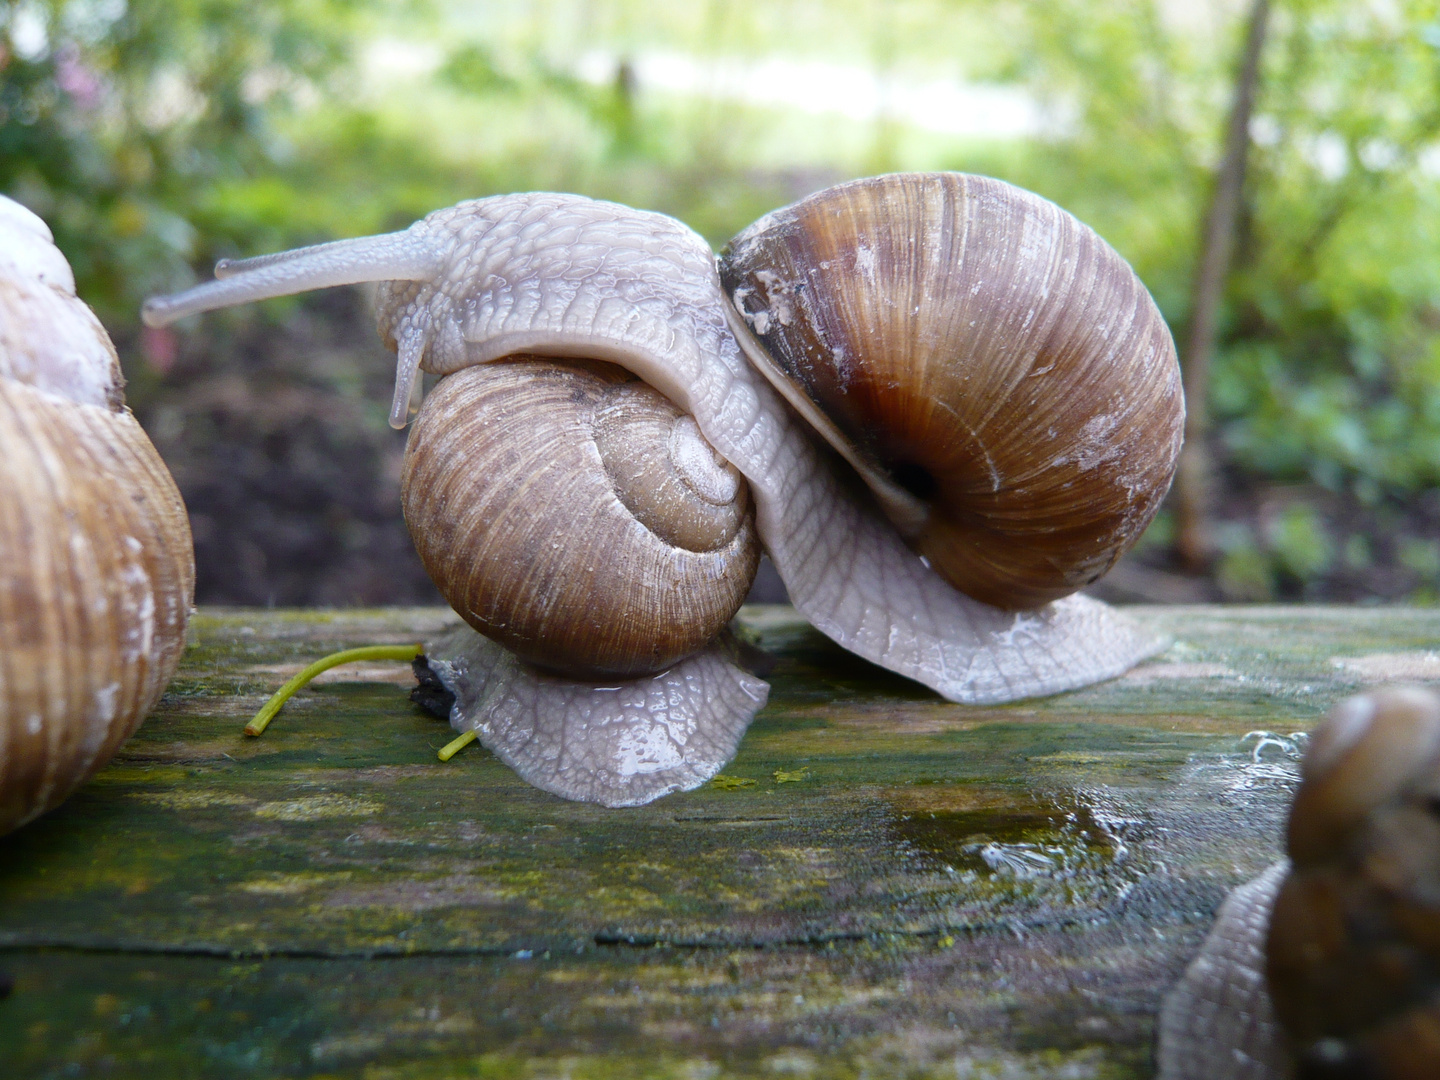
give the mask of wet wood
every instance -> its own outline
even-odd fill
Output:
[[[1440,679],[1440,612],[1422,609],[1135,608],[1175,638],[1170,650],[1116,682],[1055,698],[996,708],[961,708],[840,652],[783,608],[745,608],[739,632],[775,658],[772,699],[719,781],[640,809],[615,811],[561,801],[529,787],[476,747],[443,765],[434,757],[450,730],[408,703],[401,665],[339,670],[291,703],[261,740],[239,732],[267,695],[303,664],[340,647],[426,639],[454,618],[447,612],[201,612],[180,674],[156,713],[118,758],[59,811],[0,842],[0,971],[14,986],[0,1005],[0,1048],[18,1076],[691,1077],[762,1076],[1149,1077],[1155,1012],[1226,891],[1273,860],[1294,771],[1294,742],[1334,701],[1369,681]]]

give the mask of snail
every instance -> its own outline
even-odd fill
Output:
[[[839,645],[964,703],[999,702],[1065,690],[1118,675],[1163,643],[1102,603],[1072,593],[1108,567],[1154,512],[1173,472],[1183,413],[1173,346],[1153,303],[1125,264],[1089,230],[1049,202],[997,181],[951,174],[920,174],[859,182],[876,207],[855,221],[859,269],[834,284],[877,289],[873,309],[918,305],[945,322],[964,311],[972,337],[959,339],[957,384],[1016,391],[1017,407],[960,415],[971,451],[983,432],[1033,456],[1026,466],[996,457],[983,467],[982,509],[922,500],[950,483],[955,448],[933,459],[907,444],[864,440],[866,421],[845,417],[839,426],[862,434],[861,446],[840,453],[870,466],[867,483],[904,494],[884,505],[906,536],[840,471],[752,360],[771,326],[784,326],[809,285],[742,259],[767,224],[786,221],[783,211],[763,219],[731,244],[724,272],[774,284],[760,313],[753,285],[733,288],[745,311],[734,311],[704,239],[670,217],[572,195],[529,193],[479,199],[434,212],[404,231],[216,265],[217,280],[146,304],[143,317],[154,326],[203,310],[331,285],[376,281],[379,333],[399,355],[390,423],[405,425],[421,369],[443,376],[417,417],[409,439],[402,501],[418,549],[446,598],[477,631],[497,638],[551,678],[644,680],[715,637],[746,591],[728,586],[697,632],[672,630],[690,587],[633,576],[590,510],[580,513],[553,470],[562,430],[585,445],[573,459],[612,478],[618,467],[596,447],[626,448],[645,427],[655,449],[628,449],[640,478],[709,505],[724,522],[701,546],[736,547],[738,580],[748,586],[756,549],[731,542],[753,525],[801,613]],[[486,488],[476,498],[493,506],[528,498],[553,524],[508,529],[523,541],[488,585],[461,586],[482,576],[459,552],[478,540],[480,514],[462,508],[460,472],[497,482],[502,471],[518,478],[517,495]],[[1033,547],[1022,559],[1044,569],[1040,585],[971,599],[935,572],[963,581],[941,549],[973,546],[963,527],[985,516],[1000,548]],[[1023,503],[1039,498],[1046,512],[1086,507],[1085,480],[1103,476],[1103,509],[1069,565],[1036,539],[1065,529]],[[622,533],[656,532],[632,496],[617,494],[606,514]],[[614,394],[650,401],[664,415],[621,434]],[[602,655],[597,642],[640,624],[635,640],[684,638],[683,644]],[[504,366],[509,389],[545,402],[532,418],[504,401],[489,365]],[[455,715],[452,724],[482,728],[482,741],[505,757],[505,742],[483,718]],[[937,260],[950,263],[955,295],[929,299]],[[590,693],[590,728],[609,724],[607,688]],[[589,575],[616,570],[619,587],[587,591]],[[557,781],[543,763],[522,776],[552,791]],[[561,614],[585,623],[584,634],[547,630]],[[514,608],[504,581],[539,586]],[[878,271],[924,274],[919,284],[900,288]],[[1111,367],[1138,374],[1129,391],[1116,390]],[[688,771],[686,785],[720,769],[720,758]],[[960,537],[949,545],[930,539],[927,521]],[[962,367],[972,357],[1006,370],[986,375]],[[890,201],[901,217],[872,239]],[[1041,426],[1017,435],[1017,413],[1030,414]],[[536,431],[522,469],[519,432]],[[843,185],[827,194],[853,204],[856,188]],[[557,604],[559,581],[581,589]],[[949,391],[929,411],[952,409]],[[557,397],[579,402],[562,416]]]
[[[1440,1076],[1440,696],[1425,688],[1395,687],[1353,697],[1338,704],[1313,734],[1287,826],[1287,858],[1235,891],[1218,912],[1215,925],[1161,1014],[1159,1056],[1161,1080],[1274,1080],[1319,1077],[1407,1080]]]
[[[116,350],[91,310],[76,297],[73,275],[40,217],[0,195],[0,555],[0,833],[15,829],[56,806],[111,757],[156,704],[181,658],[193,596],[194,564],[188,521],[177,487],[124,401]]]

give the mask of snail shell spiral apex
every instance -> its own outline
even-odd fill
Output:
[[[841,184],[766,216],[731,241],[719,262],[733,327],[748,355],[797,410],[859,471],[903,536],[959,591],[1000,608],[1036,608],[1096,581],[1138,537],[1168,491],[1181,443],[1184,409],[1174,344],[1159,310],[1129,265],[1093,231],[1047,200],[997,180],[961,173],[887,175]]]
[[[427,399],[412,428],[401,479],[405,517],[422,561],[448,601],[472,626],[538,666],[580,677],[626,676],[657,672],[701,649],[720,632],[742,603],[758,566],[759,546],[747,484],[704,442],[693,419],[660,394],[613,364],[516,359],[466,368],[443,379]]]

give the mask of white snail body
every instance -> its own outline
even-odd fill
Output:
[[[0,833],[17,827],[57,805],[110,758],[156,704],[181,656],[193,597],[194,567],[188,521],[174,481],[123,401],[118,360],[98,320],[75,295],[73,276],[42,221],[19,205],[0,196]]]
[[[883,666],[916,679],[958,702],[995,702],[1054,692],[1115,676],[1161,645],[1158,640],[1096,601],[1073,595],[1034,611],[1010,612],[970,599],[942,581],[870,504],[855,497],[772,386],[748,363],[731,331],[713,255],[700,237],[671,218],[576,196],[541,193],[492,197],[435,212],[403,232],[217,266],[222,279],[147,305],[146,320],[164,323],[195,311],[333,284],[379,280],[379,331],[400,355],[391,422],[403,425],[418,369],[442,374],[522,355],[614,363],[630,371],[692,418],[705,442],[746,478],[760,536],[802,614],[841,645]],[[588,523],[581,520],[567,543],[585,567]],[[551,787],[543,768],[525,778]]]
[[[463,627],[425,645],[430,669],[456,697],[449,713],[458,730],[475,732],[483,744],[528,782],[565,798],[618,807],[643,805],[672,792],[694,789],[712,778],[734,755],[751,720],[768,698],[769,685],[738,667],[717,641],[656,675],[592,682],[553,675],[523,662],[499,643]]]
[[[1230,895],[1203,947],[1161,1012],[1159,1052],[1160,1080],[1287,1080],[1291,1077],[1351,1077],[1369,1080],[1420,1080],[1440,1075],[1440,743],[1440,694],[1401,686],[1352,697],[1336,706],[1311,738],[1287,829],[1287,858]]]

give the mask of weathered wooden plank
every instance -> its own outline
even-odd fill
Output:
[[[305,691],[258,741],[239,736],[246,718],[296,666],[334,648],[428,637],[454,617],[445,612],[203,612],[177,683],[124,753],[61,810],[0,843],[0,970],[15,975],[15,992],[0,1005],[0,1047],[15,1047],[24,1075],[152,1074],[437,1076],[1008,1075],[1147,1076],[1153,1014],[1225,890],[1273,859],[1294,763],[1276,748],[1253,758],[1248,730],[1300,731],[1360,682],[1386,676],[1440,679],[1440,611],[1186,608],[1139,611],[1177,639],[1168,653],[1111,685],[1001,708],[962,708],[845,655],[783,609],[746,609],[740,633],[776,656],[771,698],[721,782],[632,811],[569,804],[527,787],[483,750],[441,765],[433,756],[450,731],[409,704],[391,669],[373,665]]]

